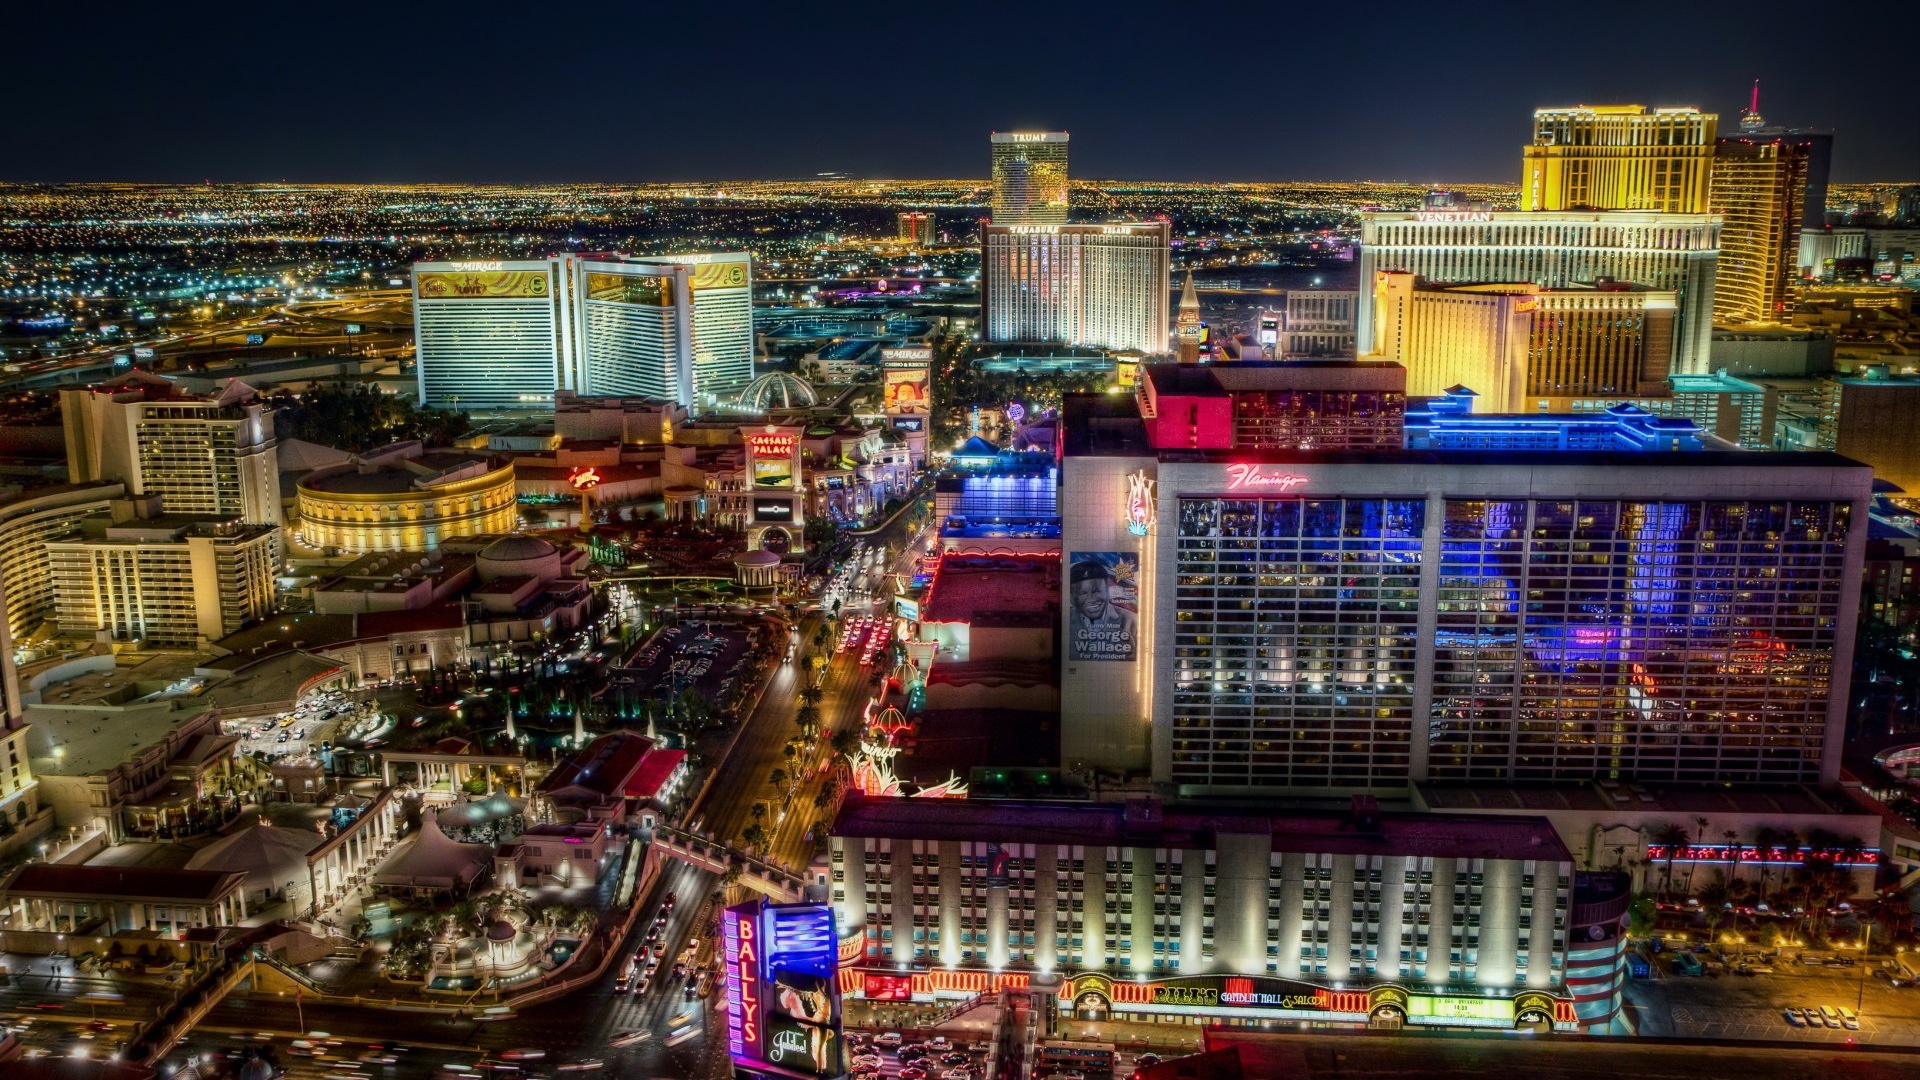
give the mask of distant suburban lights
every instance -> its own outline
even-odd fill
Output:
[[[1229,487],[1234,490],[1248,489],[1290,491],[1294,488],[1308,483],[1309,478],[1301,474],[1264,472],[1258,465],[1232,464],[1227,467],[1229,478]]]

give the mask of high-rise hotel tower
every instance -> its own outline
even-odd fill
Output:
[[[1068,225],[1067,132],[996,132],[992,134],[992,222],[984,228],[982,259],[984,336],[991,341],[1053,342],[1151,354],[1168,350],[1170,250],[1170,226],[1163,221]]]
[[[536,260],[415,264],[413,273],[419,397],[424,404],[477,409],[551,408],[556,391],[657,397],[675,402],[698,414],[743,388],[754,377],[750,255],[730,253],[634,257],[611,253],[591,253]]]
[[[1524,169],[1520,208],[1527,211],[1633,210],[1663,213],[1702,213],[1708,210],[1709,171],[1714,154],[1717,115],[1689,107],[1647,109],[1639,104],[1536,109],[1532,144],[1523,149]]]
[[[991,221],[1000,225],[1059,225],[1068,221],[1068,132],[995,132],[991,134],[992,157],[991,174],[993,189]]]

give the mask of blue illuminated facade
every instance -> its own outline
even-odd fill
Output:
[[[1690,417],[1658,416],[1634,405],[1618,404],[1597,412],[1541,414],[1474,414],[1472,410],[1474,395],[1469,391],[1428,399],[1408,409],[1405,418],[1405,441],[1408,449],[1427,450],[1673,451],[1692,451],[1725,446],[1703,432]]]

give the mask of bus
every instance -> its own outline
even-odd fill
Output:
[[[636,950],[621,967],[614,984],[613,990],[614,994],[625,994],[629,989],[640,964],[640,952]]]
[[[1094,1042],[1079,1042],[1060,1040],[1047,1040],[1040,1043],[1040,1060],[1043,1065],[1056,1069],[1071,1067],[1086,1070],[1111,1072],[1115,1063],[1115,1048],[1113,1044]]]

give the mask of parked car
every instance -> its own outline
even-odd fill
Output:
[[[1786,1021],[1793,1027],[1805,1027],[1807,1023],[1805,1016],[1798,1007],[1788,1006],[1783,1009],[1783,1015]]]

